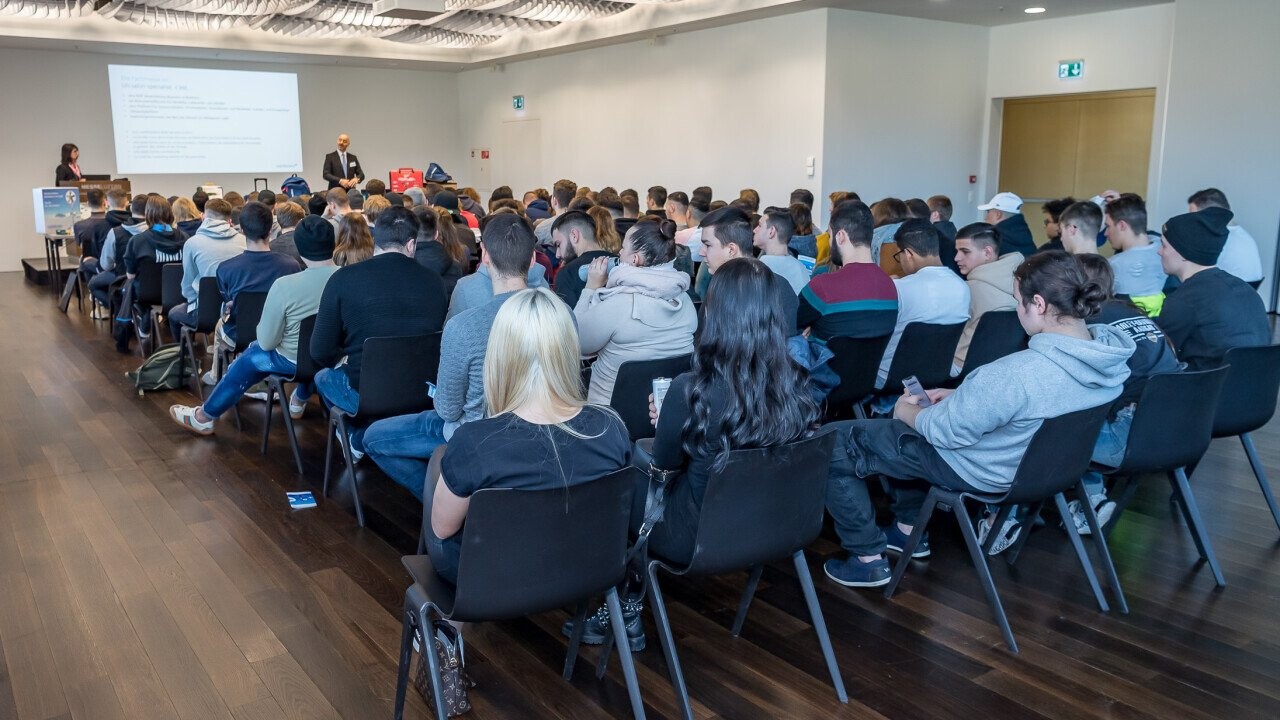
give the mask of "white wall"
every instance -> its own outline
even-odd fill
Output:
[[[1270,299],[1280,211],[1280,132],[1280,85],[1274,74],[1280,63],[1280,4],[1273,0],[1178,0],[1174,34],[1159,202],[1152,214],[1159,222],[1186,211],[1185,199],[1194,191],[1212,186],[1227,193],[1238,223],[1247,229],[1259,243],[1267,280],[1260,290],[1264,298]]]
[[[368,177],[385,177],[390,169],[407,165],[424,168],[432,160],[450,169],[461,167],[463,155],[457,148],[456,73],[318,66],[158,59],[149,57],[0,48],[0,126],[3,130],[7,172],[0,176],[0,216],[12,219],[9,232],[0,248],[0,271],[20,269],[20,258],[43,256],[42,239],[34,233],[30,187],[52,183],[61,144],[74,141],[81,149],[81,169],[83,173],[116,175],[106,64],[167,65],[245,70],[296,71],[298,76],[305,177],[313,188],[324,187],[320,167],[341,131],[352,135],[351,151],[358,155]],[[189,195],[199,183],[210,181],[245,192],[252,189],[252,175],[186,175],[131,175],[134,191]],[[261,173],[275,190],[286,175]]]
[[[1149,88],[1156,91],[1148,185],[1148,202],[1158,201],[1164,119],[1175,8],[1183,2],[1174,3],[994,27],[990,32],[986,88],[986,118],[982,142],[984,165],[979,184],[982,201],[998,190],[999,146],[1000,134],[999,101],[1008,98]],[[1056,74],[1058,61],[1083,58],[1085,65],[1083,78],[1061,81]]]
[[[460,147],[492,150],[491,184],[510,184],[516,193],[566,177],[596,189],[606,185],[644,190],[655,183],[687,192],[698,185],[711,185],[717,199],[733,200],[742,187],[757,187],[765,204],[783,204],[793,188],[804,186],[817,192],[821,184],[822,132],[826,33],[824,9],[662,37],[658,45],[637,42],[506,64],[502,72],[480,69],[459,74]],[[526,169],[531,160],[516,148],[503,148],[503,123],[521,119],[540,119],[541,168]],[[511,98],[520,93],[527,98],[523,116],[512,110]],[[803,167],[809,155],[817,161],[816,175],[808,178]],[[515,156],[522,167],[511,168]]]
[[[981,136],[985,95],[988,29],[981,27],[851,11],[831,10],[827,30],[827,62],[825,99],[823,196],[837,190],[853,190],[868,202],[885,197],[911,198],[943,193],[951,198],[962,218],[970,189],[968,175],[979,174],[979,149],[976,139]],[[824,223],[827,209],[823,202]]]

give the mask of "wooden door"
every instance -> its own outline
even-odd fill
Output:
[[[1024,199],[1023,212],[1038,244],[1044,243],[1042,206],[1046,200],[1070,196],[1083,201],[1107,189],[1137,193],[1146,197],[1155,95],[1154,88],[1129,91],[1008,99],[1004,101],[998,190],[1014,192]]]

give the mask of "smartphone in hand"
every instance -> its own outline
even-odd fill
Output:
[[[905,388],[909,394],[919,398],[919,406],[923,408],[931,406],[933,403],[919,382],[917,377],[913,375],[906,378],[902,381]]]

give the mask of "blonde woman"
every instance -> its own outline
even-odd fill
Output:
[[[188,237],[192,237],[202,224],[203,216],[192,199],[184,197],[179,197],[174,202],[172,207],[176,226]]]
[[[631,446],[625,425],[610,408],[585,403],[580,380],[577,332],[569,309],[547,288],[521,290],[501,305],[490,332],[483,369],[486,418],[461,425],[452,435],[429,506],[431,530],[426,542],[434,569],[448,580],[456,581],[462,533],[471,494],[486,488],[549,489],[593,481],[625,467],[630,462]]]
[[[340,220],[336,237],[336,245],[333,258],[336,265],[342,267],[366,260],[372,257],[374,249],[372,236],[364,215],[358,212],[351,212],[343,215]]]
[[[370,227],[376,225],[378,215],[391,207],[391,203],[383,195],[374,195],[365,200],[362,211],[365,219]]]

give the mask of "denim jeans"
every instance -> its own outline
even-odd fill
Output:
[[[168,314],[170,332],[171,332],[174,343],[181,342],[181,333],[183,326],[194,328],[197,323],[197,317],[195,312],[189,311],[189,303],[182,303],[171,308]]]
[[[1123,460],[1132,423],[1135,409],[1132,404],[1118,411],[1115,419],[1104,423],[1096,443],[1091,460],[1096,463],[1110,467],[1118,467]],[[1102,475],[1098,472],[1090,470],[1082,478],[1088,495],[1105,494],[1105,485]]]
[[[901,421],[885,419],[843,421],[829,425],[837,435],[830,462],[826,501],[843,548],[855,556],[877,556],[886,550],[886,537],[876,523],[876,513],[867,488],[867,479],[881,474],[888,478],[892,500],[892,511],[897,521],[914,526],[930,484],[957,491],[977,491],[955,473],[926,440]]]
[[[92,277],[89,281],[89,290],[91,294],[102,306],[109,306],[108,287],[119,277],[114,271],[101,271]]]
[[[416,414],[394,417],[376,421],[365,430],[363,441],[364,450],[388,476],[407,489],[419,500],[423,499],[424,480],[432,454],[438,446],[445,444],[444,431],[445,422],[433,409]]]
[[[432,512],[435,484],[440,481],[438,472],[424,472],[423,476],[431,485],[424,494],[423,506],[425,533],[424,542],[434,570],[442,577],[452,583],[457,583],[462,535],[461,530],[450,538],[442,539],[436,536],[429,520]]]
[[[260,382],[270,375],[292,376],[296,369],[296,364],[275,351],[262,350],[256,340],[232,363],[205,402],[203,408],[205,414],[212,418],[216,418],[231,408],[241,398],[248,388]],[[309,399],[312,393],[311,384],[299,383],[296,392],[299,400]]]
[[[315,377],[315,385],[322,398],[326,403],[352,415],[356,414],[359,403],[359,393],[352,388],[344,366],[336,368],[325,368],[318,371]]]

